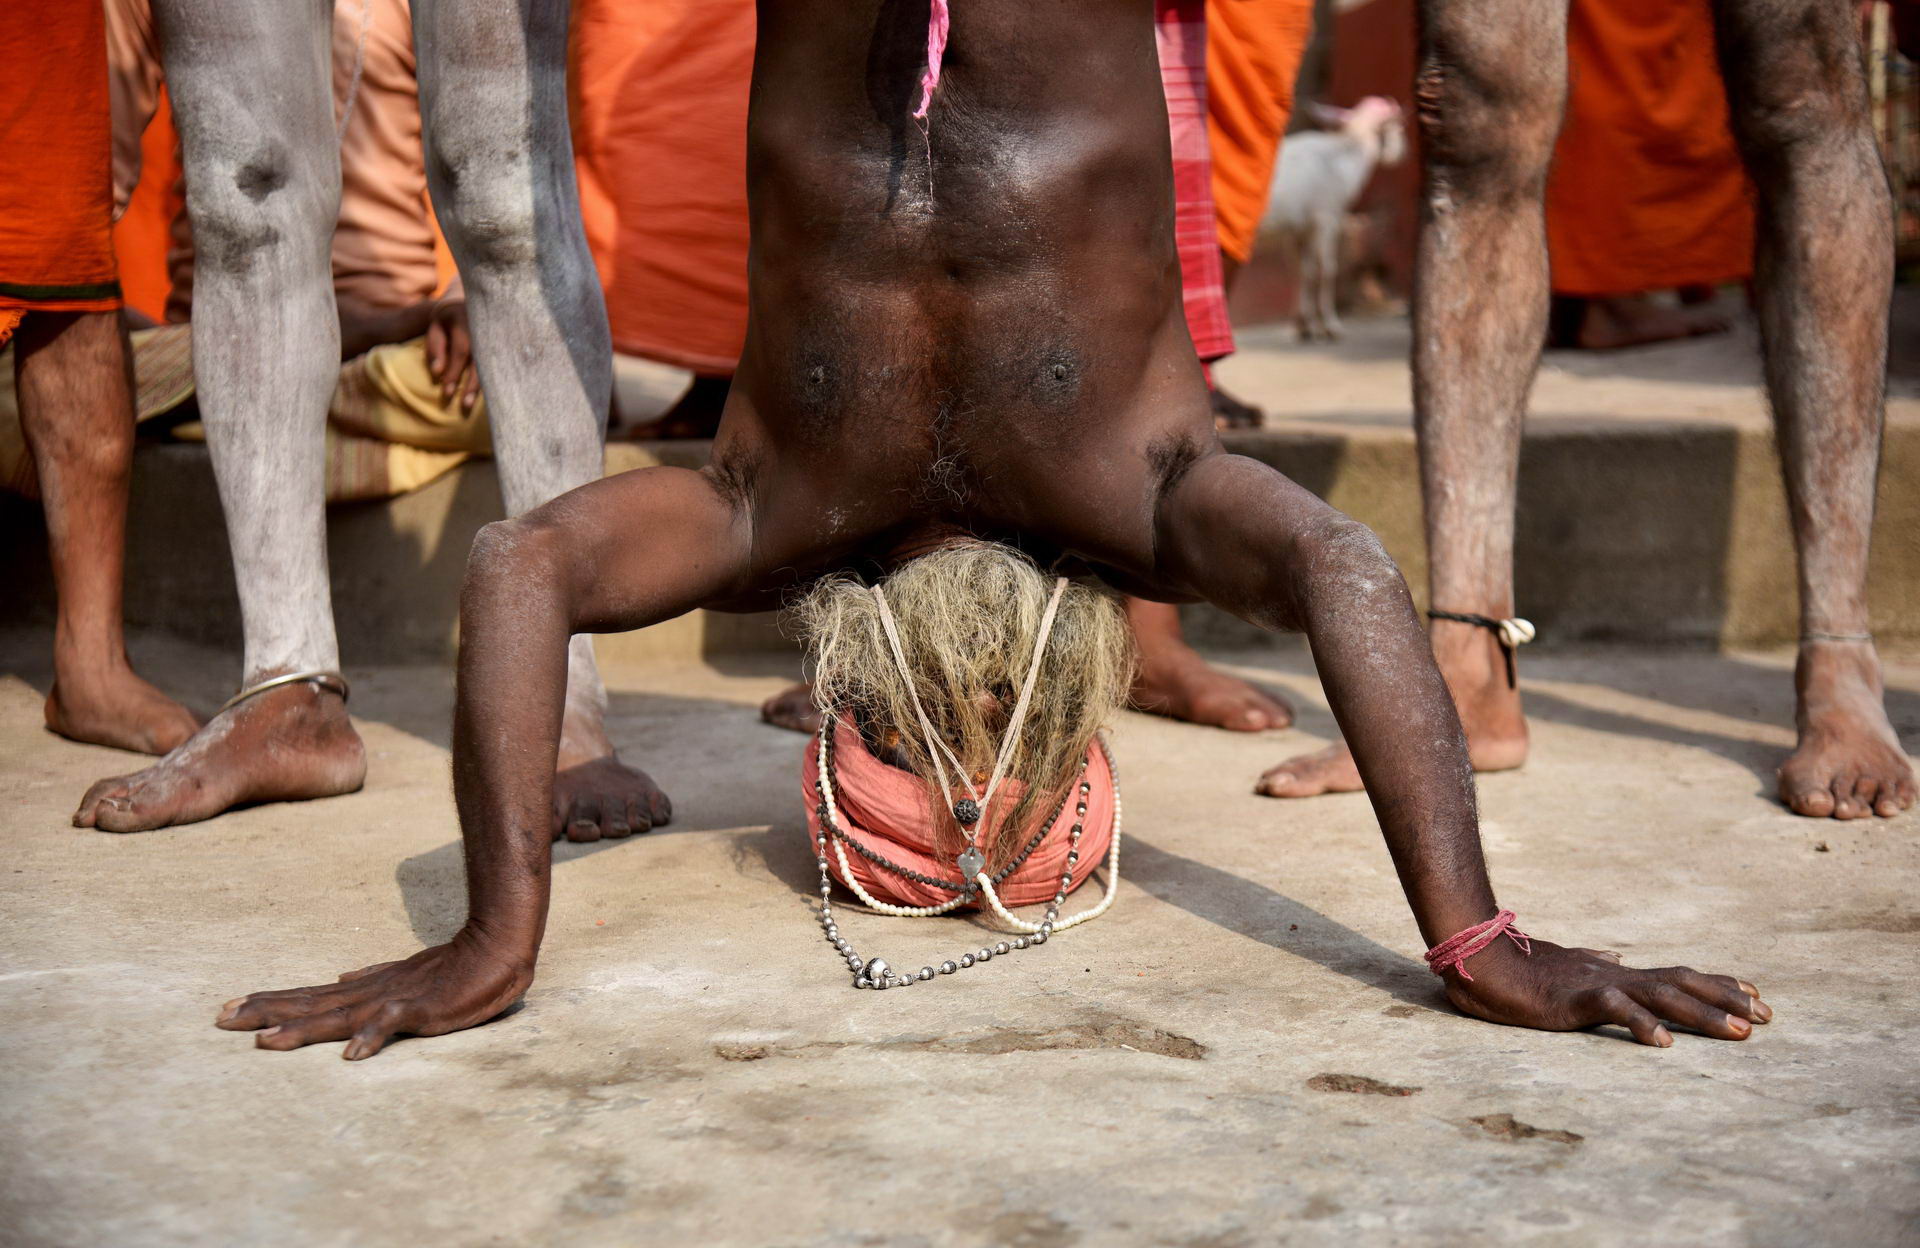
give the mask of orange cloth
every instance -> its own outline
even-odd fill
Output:
[[[1208,124],[1213,166],[1212,186],[1222,250],[1242,263],[1250,258],[1269,195],[1281,139],[1293,111],[1295,79],[1312,30],[1312,0],[1207,0],[1208,50]]]
[[[112,242],[111,129],[104,19],[99,0],[0,3],[0,323],[18,321],[20,315],[35,310],[101,311],[119,308],[121,300]]]
[[[1745,279],[1751,273],[1755,230],[1748,183],[1730,131],[1726,99],[1716,62],[1710,0],[1573,0],[1569,29],[1570,97],[1546,199],[1553,291],[1576,296],[1621,295]]]
[[[929,784],[872,755],[849,718],[835,718],[831,756],[835,805],[841,832],[894,864],[936,879],[958,881],[959,872],[952,859],[936,851],[929,816]],[[1033,852],[994,889],[1008,908],[1042,904],[1052,899],[1067,868],[1071,827],[1078,821],[1084,827],[1069,892],[1078,890],[1106,860],[1112,841],[1118,800],[1113,774],[1101,745],[1090,745],[1083,780],[1089,787],[1084,818],[1065,802]],[[958,890],[933,887],[877,865],[856,850],[848,850],[845,865],[873,898],[890,904],[921,907],[943,904]],[[809,843],[817,847],[820,836],[819,738],[813,737],[803,753],[801,773],[803,807],[807,811]],[[1020,781],[1010,779],[998,791],[976,831],[978,844],[991,845],[998,834],[997,817],[1019,800]],[[829,870],[843,885],[848,884],[838,853],[828,852]]]
[[[753,0],[578,0],[574,8],[571,65],[571,116],[583,215],[606,297],[615,349],[702,372],[731,373],[744,340],[747,312],[746,116],[757,21]]]

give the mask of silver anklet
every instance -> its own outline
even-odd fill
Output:
[[[244,688],[229,699],[216,712],[216,717],[237,705],[258,695],[283,686],[299,683],[311,683],[340,697],[344,703],[349,699],[349,685],[342,674],[334,670],[316,669],[290,673],[269,678]]]
[[[1807,631],[1800,639],[1802,645],[1811,642],[1870,643],[1874,640],[1871,632],[1844,633],[1821,631]]]

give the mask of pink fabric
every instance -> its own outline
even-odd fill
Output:
[[[1456,970],[1462,979],[1471,982],[1473,978],[1464,965],[1467,959],[1488,947],[1504,934],[1526,953],[1530,954],[1530,938],[1512,927],[1517,915],[1511,910],[1501,910],[1491,919],[1463,930],[1427,951],[1424,958],[1435,975],[1442,975],[1449,969]]]
[[[921,84],[923,91],[922,101],[913,116],[918,120],[927,117],[933,95],[940,79],[943,56],[949,33],[950,17],[948,0],[931,0],[927,49],[927,65]]]
[[[1227,306],[1212,185],[1212,171],[1208,132],[1206,0],[1156,0],[1157,38],[1163,88],[1171,131],[1175,200],[1175,236],[1182,273],[1184,311],[1196,352],[1203,361],[1212,361],[1233,353],[1234,341]]]
[[[958,881],[959,873],[950,856],[937,856],[927,815],[928,785],[916,777],[876,758],[866,747],[857,729],[844,718],[836,721],[832,752],[838,825],[847,836],[895,864],[933,878]],[[1065,870],[1071,826],[1078,820],[1084,824],[1073,886],[1076,890],[1104,861],[1112,840],[1115,797],[1113,778],[1104,753],[1097,744],[1089,748],[1087,814],[1079,820],[1071,794],[1046,836],[1016,871],[994,886],[1002,902],[1010,907],[1042,904],[1051,899]],[[856,879],[875,899],[894,904],[919,907],[941,904],[952,898],[952,890],[934,888],[882,868],[848,846],[845,856]],[[801,777],[810,841],[817,845],[820,834],[818,774],[819,741],[810,737],[804,753]],[[991,842],[999,816],[1022,795],[1020,781],[1004,781],[979,826],[981,843]],[[839,860],[830,845],[827,856],[831,873],[845,885]]]

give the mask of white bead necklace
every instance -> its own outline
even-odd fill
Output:
[[[830,739],[837,717],[828,716],[818,738],[818,790],[821,798],[820,829],[815,846],[820,879],[821,906],[818,917],[826,939],[845,960],[856,988],[893,989],[933,979],[936,974],[953,974],[1001,955],[1045,943],[1052,934],[1098,917],[1112,905],[1118,890],[1122,808],[1117,771],[1103,741],[1097,744],[1106,756],[1114,791],[1113,830],[1107,863],[1109,876],[1101,901],[1062,922],[1058,911],[1072,887],[1091,785],[1082,778],[1077,784],[1075,820],[1070,829],[1068,858],[1055,895],[1039,924],[1027,923],[1011,913],[1001,901],[984,866],[949,901],[930,907],[897,906],[872,897],[853,873],[845,849],[846,834],[840,827],[834,788]],[[833,914],[829,848],[839,862],[842,877],[865,906],[880,914],[897,917],[924,917],[948,913],[968,901],[977,888],[999,919],[1025,934],[912,972],[898,973],[883,958],[863,959],[840,933]]]

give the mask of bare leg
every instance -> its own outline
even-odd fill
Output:
[[[1348,738],[1410,907],[1429,946],[1498,911],[1481,849],[1474,790],[1462,729],[1397,569],[1374,535],[1266,466],[1218,454],[1195,465],[1157,504],[1155,553],[1159,575],[1256,624],[1305,631],[1337,719]],[[1677,967],[1643,971],[1622,966],[1617,955],[1534,940],[1525,956],[1504,940],[1476,955],[1468,978],[1448,973],[1447,997],[1461,1012],[1491,1021],[1560,1031],[1619,1022],[1641,1043],[1664,1047],[1673,1041],[1664,1019],[1722,1039],[1743,1040],[1772,1015],[1751,983]]]
[[[476,357],[488,404],[506,509],[517,516],[602,475],[605,426],[612,388],[611,342],[602,297],[581,222],[566,113],[567,0],[417,0],[413,9],[428,171],[435,207],[466,286]],[[568,694],[557,767],[552,831],[580,841],[644,830],[670,816],[666,799],[646,776],[620,763],[604,728],[606,698],[588,636],[579,636],[570,643]]]
[[[1534,0],[1422,0],[1422,59],[1418,86],[1425,180],[1414,309],[1414,392],[1429,558],[1430,606],[1500,618],[1514,615],[1512,561],[1521,426],[1546,329],[1549,296],[1543,190],[1565,97],[1565,3]],[[1469,625],[1436,620],[1429,627],[1439,667],[1456,701],[1476,770],[1510,769],[1525,761],[1528,736],[1517,689],[1508,686],[1506,660],[1491,632]],[[1289,761],[1264,776],[1260,790],[1275,797],[1360,789],[1360,777],[1344,744]]]
[[[1798,747],[1780,770],[1779,796],[1797,814],[1846,818],[1895,815],[1915,802],[1914,773],[1884,710],[1880,665],[1868,631],[1867,568],[1884,409],[1887,319],[1892,277],[1892,214],[1887,182],[1870,129],[1857,32],[1850,8],[1814,0],[1720,0],[1715,16],[1736,136],[1760,194],[1756,282],[1767,379],[1784,466],[1798,561],[1802,640],[1796,672]]]
[[[322,0],[264,7],[245,0],[156,0],[171,98],[181,134],[196,251],[195,378],[230,536],[246,641],[245,682],[296,670],[337,668],[339,661],[330,608],[325,542],[323,422],[338,370],[338,323],[332,295],[329,244],[339,198],[338,148],[330,84],[330,2]],[[365,775],[364,751],[339,699],[305,684],[271,691],[219,716],[153,769],[94,785],[75,815],[75,824],[128,832],[204,819],[242,802],[325,796],[358,789]]]
[[[115,312],[50,313],[28,315],[15,338],[15,368],[23,434],[33,455],[42,490],[58,599],[53,683],[44,711],[50,729],[79,741],[159,755],[180,745],[200,726],[193,715],[133,672],[125,650],[122,610],[125,523],[134,431],[127,348]]]

